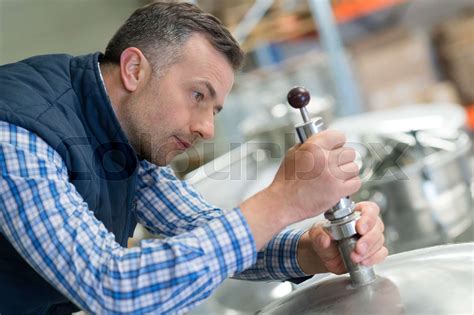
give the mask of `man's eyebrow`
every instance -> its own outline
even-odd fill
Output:
[[[200,84],[204,84],[206,87],[211,97],[214,98],[216,97],[216,92],[214,88],[211,84],[211,83],[206,80],[199,81]]]
[[[211,83],[205,80],[201,81],[199,81],[200,84],[204,84],[208,90],[209,93],[212,98],[215,98],[216,96],[216,92],[214,88],[211,84]],[[215,106],[217,113],[218,113],[224,108],[220,105]]]

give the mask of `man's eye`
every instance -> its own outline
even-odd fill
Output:
[[[196,91],[193,92],[194,99],[198,102],[202,101],[204,97],[205,96],[201,93]]]

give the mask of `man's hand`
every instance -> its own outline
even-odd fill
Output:
[[[341,198],[354,193],[360,188],[359,169],[354,160],[356,155],[354,149],[344,147],[346,139],[343,133],[332,130],[327,130],[310,137],[303,144],[297,145],[288,151],[271,185],[265,189],[243,202],[240,206],[253,234],[258,250],[262,248],[274,235],[290,224],[315,216],[330,208]]]
[[[321,224],[317,224],[303,235],[298,246],[298,262],[305,273],[312,274],[327,272],[338,274],[342,274],[347,272],[345,268],[336,243],[322,228]],[[361,202],[356,205],[356,211],[360,211],[361,217],[356,224],[356,228],[361,237],[356,244],[355,251],[351,254],[351,258],[354,262],[366,265],[373,265],[381,262],[388,256],[388,251],[384,244],[384,224],[378,216],[379,212],[379,208],[375,203],[369,202]]]
[[[343,133],[333,130],[326,130],[310,137],[302,144],[294,147],[288,151],[281,166],[269,188],[282,198],[282,203],[285,207],[282,214],[288,218],[288,223],[292,223],[315,216],[332,207],[340,198],[354,193],[360,188],[361,184],[359,177],[359,168],[354,161],[356,156],[355,150],[344,146],[346,138]]]

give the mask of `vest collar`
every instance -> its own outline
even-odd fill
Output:
[[[71,71],[73,75],[72,80],[73,89],[80,100],[84,120],[88,123],[89,130],[93,133],[97,141],[101,144],[111,142],[116,142],[129,145],[128,140],[117,118],[101,78],[100,70],[98,64],[103,55],[99,52],[96,53],[72,58],[71,65]]]

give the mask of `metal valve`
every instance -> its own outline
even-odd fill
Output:
[[[355,203],[348,197],[344,197],[334,206],[323,214],[327,220],[324,226],[325,230],[338,242],[338,248],[347,271],[349,272],[353,286],[360,286],[368,284],[374,281],[376,277],[373,268],[352,262],[350,257],[351,253],[354,249],[356,242],[360,237],[356,230],[356,221],[360,218],[360,214],[354,211],[355,207]],[[297,134],[301,143],[313,135],[324,130],[324,124],[322,118],[318,117],[311,119],[306,108],[310,100],[310,94],[305,88],[299,87],[294,87],[289,92],[287,98],[288,102],[292,107],[300,110],[303,120],[302,124],[295,126]]]

